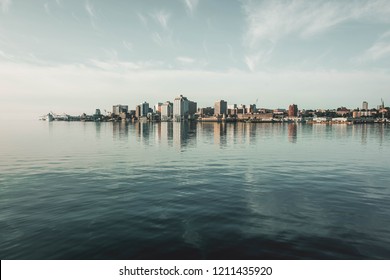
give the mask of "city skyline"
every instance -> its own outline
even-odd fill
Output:
[[[198,102],[198,107],[208,107],[216,100],[227,100],[229,104],[256,104],[260,108],[287,108],[292,103],[308,109],[348,107],[353,108],[361,107],[363,101],[367,101],[370,109],[376,107],[382,98],[387,101],[390,91],[390,18],[390,2],[382,0],[345,2],[329,1],[223,1],[181,0],[163,1],[119,1],[114,4],[98,0],[78,1],[49,0],[29,2],[13,0],[0,0],[0,107],[0,119],[14,119],[15,107],[19,110],[17,118],[35,118],[50,110],[75,114],[96,108],[109,109],[112,104],[127,104],[132,108],[145,99],[151,104],[163,102],[181,94]]]

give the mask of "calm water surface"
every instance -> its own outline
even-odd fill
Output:
[[[41,122],[37,121],[17,122],[1,122],[0,127],[0,259],[261,259],[390,259],[390,125],[334,125],[178,123],[121,123]]]

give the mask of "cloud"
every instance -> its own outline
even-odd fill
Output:
[[[373,43],[371,47],[364,51],[361,55],[356,57],[352,59],[352,63],[353,62],[360,64],[370,62],[374,62],[385,58],[386,57],[390,56],[390,31],[387,31],[380,35],[377,41]]]
[[[200,0],[184,0],[185,6],[186,4],[186,9],[188,14],[193,15],[197,8],[199,1]]]
[[[152,35],[152,39],[155,43],[161,47],[163,47],[165,43],[164,42],[163,38],[162,37],[159,33],[155,32]]]
[[[186,57],[180,56],[182,57],[177,57],[176,60],[181,63],[184,64],[193,64],[195,61],[196,60],[190,57]]]
[[[148,21],[147,17],[142,14],[143,13],[138,12],[137,15],[141,23],[145,26],[147,26]]]
[[[342,23],[353,20],[362,20],[390,22],[388,15],[390,11],[390,2],[385,0],[355,1],[306,1],[302,0],[288,1],[282,1],[265,1],[260,4],[257,2],[246,2],[243,6],[244,11],[248,28],[245,36],[246,44],[252,47],[265,40],[275,42],[287,35],[293,34],[297,34],[302,37],[307,37],[316,35],[320,33],[325,32]]]
[[[14,57],[13,56],[8,54],[1,50],[0,51],[0,57],[1,57],[7,60],[12,60]]]
[[[177,41],[174,40],[172,32],[166,31],[162,33],[157,32],[153,32],[151,35],[152,41],[160,47],[174,48],[178,48],[180,46],[180,42],[176,40]]]
[[[50,6],[49,8],[49,3],[45,3],[44,6],[45,12],[49,15],[51,15]]]
[[[94,6],[88,1],[86,1],[85,4],[85,9],[90,19],[91,24],[93,28],[97,30],[98,29],[96,24],[97,16],[97,12],[95,10]]]
[[[2,12],[4,12],[5,13],[9,11],[9,7],[11,6],[12,2],[11,0],[0,0],[0,5]]]
[[[153,14],[151,14],[151,17],[164,29],[169,31],[168,22],[171,16],[171,14],[163,10],[161,10]]]
[[[376,42],[375,44],[371,46],[368,50],[366,50],[362,56],[356,59],[356,61],[362,63],[372,61],[376,61],[390,55],[390,42]]]
[[[244,13],[247,27],[243,37],[243,44],[251,56],[256,56],[258,51],[272,55],[272,51],[269,51],[282,40],[289,36],[294,36],[298,38],[305,39],[327,32],[344,23],[352,21],[385,22],[390,22],[390,1],[382,0],[340,1],[324,1],[316,0],[310,1],[298,0],[288,1],[276,0],[274,1],[244,1],[242,6]],[[257,65],[252,65],[253,70]]]
[[[123,45],[127,50],[132,51],[133,51],[133,44],[130,42],[126,42],[128,41],[123,40]]]

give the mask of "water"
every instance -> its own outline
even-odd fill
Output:
[[[123,123],[39,122],[0,122],[0,259],[390,259],[390,125],[302,125],[288,124],[146,123],[127,124]]]

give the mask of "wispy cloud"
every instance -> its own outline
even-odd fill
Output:
[[[133,51],[133,45],[132,43],[125,40],[123,40],[123,45],[127,50],[132,51]]]
[[[50,15],[51,15],[50,6],[49,8],[49,3],[45,3],[44,5],[44,9],[47,14]]]
[[[161,47],[165,46],[164,45],[164,41],[162,37],[159,33],[155,32],[152,35],[152,39],[155,43]]]
[[[8,54],[1,50],[0,51],[0,57],[5,59],[8,60],[12,60],[13,58],[13,56]]]
[[[390,22],[388,15],[390,11],[390,2],[385,0],[344,1],[305,1],[301,0],[289,1],[282,1],[264,1],[259,4],[256,2],[247,2],[243,6],[248,27],[245,37],[247,45],[253,47],[265,40],[275,42],[287,35],[292,34],[297,34],[302,37],[312,36],[327,31],[336,26],[347,21],[354,20],[358,20],[383,21]]]
[[[119,73],[137,71],[141,71],[154,70],[162,68],[164,62],[158,61],[140,61],[136,62],[128,61],[121,61],[117,59],[107,60],[90,59],[88,64],[99,69],[107,71],[111,71]]]
[[[181,57],[177,57],[176,60],[181,63],[186,64],[193,64],[195,61],[196,60],[190,57],[180,56]]]
[[[272,55],[272,48],[280,41],[289,36],[294,36],[303,39],[315,36],[322,33],[329,31],[341,24],[351,21],[390,22],[390,1],[382,0],[340,1],[322,1],[318,0],[308,1],[301,0],[287,1],[278,0],[274,1],[244,1],[243,8],[247,25],[247,29],[243,37],[243,43],[251,55],[262,56],[265,54]]]
[[[366,50],[359,56],[353,58],[352,61],[353,62],[360,64],[365,63],[374,62],[384,58],[390,56],[390,30],[386,32],[385,32],[379,36],[379,38]]]
[[[180,46],[180,41],[174,39],[172,32],[169,32],[168,31],[161,33],[157,32],[153,32],[151,35],[152,41],[160,47],[173,48],[179,48]]]
[[[63,3],[62,4],[62,0],[55,0],[58,6],[61,7],[62,7]]]
[[[197,8],[199,1],[200,0],[183,0],[184,4],[185,2],[187,12],[188,14],[193,15]]]
[[[147,26],[148,20],[146,16],[139,12],[138,11],[137,16],[142,24],[145,26]]]
[[[97,13],[93,5],[87,0],[85,3],[85,9],[90,19],[91,24],[94,29],[97,29],[96,21],[97,19]]]
[[[4,11],[4,13],[9,11],[9,8],[12,3],[12,1],[10,0],[0,0],[0,6],[3,13]]]
[[[171,16],[172,15],[164,10],[161,10],[155,13],[151,14],[151,16],[163,29],[167,30],[169,29],[168,22]]]

